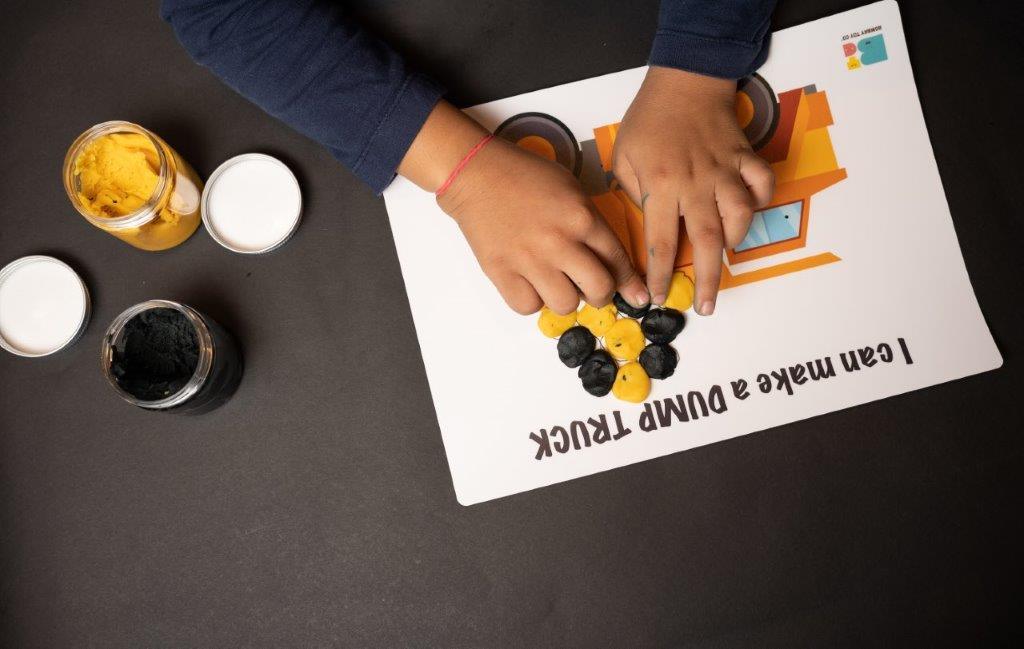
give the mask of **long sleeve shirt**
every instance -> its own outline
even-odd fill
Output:
[[[271,114],[325,146],[342,163],[379,194],[390,182],[406,151],[444,91],[440,84],[409,67],[393,49],[361,28],[337,0],[162,0],[161,13],[191,56],[227,84]],[[775,0],[662,0],[650,63],[725,78],[740,78],[759,68],[767,54],[770,16]]]

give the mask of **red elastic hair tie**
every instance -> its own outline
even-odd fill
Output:
[[[446,180],[435,192],[435,196],[439,198],[448,190],[450,186],[462,170],[477,153],[496,136],[493,134],[488,134],[469,151],[456,166]]]

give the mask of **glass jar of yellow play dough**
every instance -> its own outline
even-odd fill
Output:
[[[76,139],[67,152],[63,170],[64,185],[72,204],[93,225],[142,250],[163,250],[181,244],[196,230],[200,222],[200,201],[203,186],[193,169],[164,141],[143,127],[125,121],[111,121],[93,126]]]

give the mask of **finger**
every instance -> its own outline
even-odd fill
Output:
[[[505,301],[512,310],[522,315],[527,315],[537,312],[544,305],[537,292],[527,280],[518,274],[508,272],[496,277],[493,282]]]
[[[562,271],[575,285],[586,301],[591,305],[599,308],[611,303],[612,294],[617,288],[613,277],[609,270],[589,247],[581,244],[572,247],[562,253],[562,257],[559,265]]]
[[[723,243],[722,223],[713,195],[707,195],[684,197],[682,205],[687,235],[693,247],[697,312],[701,315],[711,315],[714,311],[721,274]]]
[[[716,184],[715,189],[716,202],[722,221],[725,244],[729,247],[734,247],[740,244],[746,236],[753,216],[753,198],[740,176],[734,173],[728,173],[720,178]]]
[[[556,268],[544,268],[526,276],[547,307],[561,315],[566,315],[576,310],[579,305],[579,293],[577,288],[561,270]]]
[[[626,192],[629,197],[636,205],[640,205],[642,201],[639,182],[635,173],[627,161],[622,160],[615,168],[614,171],[615,177],[618,182],[620,187]]]
[[[645,246],[648,257],[647,266],[647,285],[654,303],[661,304],[666,298],[674,267],[678,245],[679,223],[680,214],[678,201],[674,192],[670,193],[656,190],[652,193],[645,194],[643,203]]]
[[[627,252],[620,241],[608,226],[602,217],[598,217],[597,223],[590,231],[583,241],[598,257],[605,267],[610,271],[616,289],[626,301],[636,307],[642,307],[650,302],[650,298],[647,288],[634,267]]]
[[[752,152],[746,152],[740,155],[738,166],[738,171],[753,200],[752,208],[757,209],[765,207],[770,203],[774,190],[774,174],[768,163]]]

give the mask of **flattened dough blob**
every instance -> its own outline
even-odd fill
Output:
[[[694,296],[694,285],[692,281],[686,274],[677,271],[673,274],[667,296],[663,306],[684,312],[692,307]]]
[[[560,315],[544,306],[541,310],[538,320],[538,327],[544,335],[553,338],[557,338],[576,324],[576,312],[574,311],[567,315]]]
[[[606,333],[605,338],[605,346],[608,352],[615,358],[619,360],[634,361],[646,345],[646,342],[639,323],[632,319],[624,318],[616,321]]]
[[[587,329],[581,326],[574,326],[561,335],[558,341],[557,350],[560,359],[568,368],[577,368],[594,352],[596,344],[595,336]]]
[[[678,354],[669,344],[650,344],[642,351],[639,357],[639,362],[651,379],[664,379],[673,375],[679,360]]]
[[[600,397],[608,394],[614,384],[617,373],[617,367],[613,358],[605,350],[597,350],[590,355],[579,368],[578,373],[585,391],[592,395]]]
[[[641,328],[646,338],[656,344],[666,344],[672,342],[685,326],[685,318],[680,311],[670,308],[652,309],[643,319],[641,323]]]
[[[594,335],[599,337],[605,335],[610,328],[615,323],[617,315],[617,311],[614,305],[610,304],[600,308],[596,308],[586,303],[578,313],[577,318],[579,323],[591,331]]]
[[[612,392],[618,399],[629,402],[636,403],[644,401],[650,393],[651,381],[642,366],[636,362],[629,362],[619,367]]]

